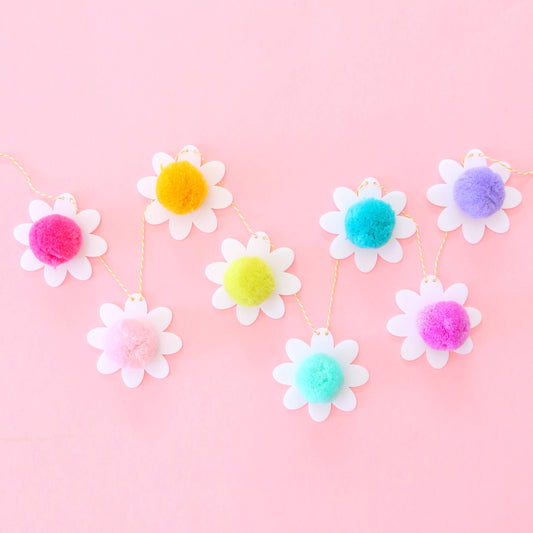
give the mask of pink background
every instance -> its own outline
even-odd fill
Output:
[[[149,306],[169,305],[175,313],[171,329],[184,339],[184,350],[169,358],[172,374],[163,382],[147,376],[139,389],[127,390],[118,374],[103,377],[94,368],[99,352],[86,344],[86,331],[101,324],[97,312],[103,302],[125,303],[122,292],[97,260],[91,282],[68,280],[59,290],[46,287],[41,272],[27,274],[18,266],[23,247],[11,237],[14,225],[28,220],[27,206],[34,199],[15,167],[2,160],[0,167],[5,198],[0,218],[2,251],[2,368],[0,374],[0,520],[2,531],[255,532],[293,531],[380,532],[531,532],[532,429],[531,270],[532,184],[515,175],[509,183],[524,192],[524,204],[510,212],[511,231],[504,235],[488,234],[478,246],[467,245],[458,231],[452,234],[442,256],[440,276],[445,285],[461,281],[470,286],[469,304],[483,311],[483,324],[473,332],[474,353],[453,357],[442,371],[431,370],[424,357],[410,364],[399,357],[401,341],[385,332],[386,320],[399,312],[393,298],[399,288],[417,288],[421,277],[415,238],[404,244],[405,258],[398,266],[381,262],[369,276],[356,271],[352,258],[342,263],[331,328],[337,341],[352,337],[360,341],[359,363],[370,369],[370,383],[356,390],[359,406],[351,414],[334,410],[325,424],[312,423],[305,409],[291,413],[281,405],[285,388],[272,380],[272,367],[286,360],[284,344],[291,336],[310,341],[310,332],[293,298],[286,299],[287,317],[277,321],[261,317],[253,327],[240,327],[233,311],[214,311],[209,300],[216,287],[203,275],[206,264],[221,259],[220,244],[229,235],[246,241],[247,233],[231,208],[219,213],[219,229],[211,236],[194,231],[184,243],[171,240],[167,225],[148,227],[145,287]],[[151,155],[158,150],[175,154],[184,144],[195,143],[209,160],[220,159],[228,166],[224,182],[255,229],[267,231],[274,242],[294,248],[297,259],[292,269],[303,281],[302,299],[317,327],[325,320],[333,263],[327,252],[331,237],[318,227],[319,215],[333,209],[332,192],[335,186],[355,186],[372,174],[388,188],[407,192],[409,212],[420,222],[427,263],[432,264],[441,237],[435,223],[440,210],[425,200],[425,189],[439,181],[437,167],[441,158],[460,158],[473,147],[523,168],[531,168],[532,3],[507,0],[418,0],[391,2],[214,2],[149,1],[143,8],[128,1],[65,1],[6,3],[0,19],[0,149],[19,157],[43,191],[73,193],[83,208],[96,207],[104,218],[98,231],[111,245],[106,258],[128,286],[135,290],[139,257],[140,219],[145,200],[135,191],[138,178],[151,174]]]

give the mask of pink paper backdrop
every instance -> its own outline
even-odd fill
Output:
[[[281,405],[285,388],[272,380],[272,367],[285,360],[284,344],[289,337],[310,338],[310,332],[293,298],[287,300],[286,318],[275,322],[262,316],[252,328],[238,325],[233,311],[215,311],[209,302],[215,286],[204,277],[205,264],[220,259],[220,243],[228,235],[245,240],[248,235],[231,208],[219,213],[219,229],[211,236],[194,231],[184,243],[171,240],[167,226],[148,227],[145,287],[149,304],[173,307],[172,329],[184,339],[184,350],[169,358],[172,374],[162,381],[148,377],[136,391],[125,388],[118,374],[103,377],[94,368],[99,353],[85,342],[86,331],[99,325],[98,308],[105,301],[123,304],[124,295],[97,260],[91,282],[68,280],[59,290],[46,287],[41,273],[23,273],[18,264],[23,247],[11,237],[14,225],[28,220],[27,204],[34,199],[17,170],[5,160],[0,165],[5,200],[0,217],[2,232],[2,370],[0,374],[0,527],[2,531],[75,532],[272,532],[281,531],[531,532],[532,429],[531,270],[532,184],[515,175],[510,182],[524,193],[524,204],[511,212],[511,231],[504,235],[488,234],[478,246],[467,245],[458,232],[452,233],[442,256],[440,276],[445,285],[460,281],[470,286],[469,304],[482,310],[484,321],[474,332],[474,353],[453,357],[442,372],[431,369],[424,358],[409,364],[399,357],[401,341],[385,332],[386,320],[399,312],[393,298],[399,288],[417,288],[421,275],[414,237],[404,247],[406,257],[398,266],[382,263],[368,276],[357,271],[351,259],[342,262],[331,328],[337,341],[354,337],[360,344],[359,362],[371,371],[370,383],[356,390],[359,406],[351,414],[334,410],[327,423],[312,423],[305,409],[291,413]],[[293,247],[297,258],[292,270],[303,280],[302,298],[317,327],[325,321],[333,263],[327,252],[331,238],[317,225],[320,214],[333,209],[332,192],[337,185],[354,186],[371,174],[388,188],[406,191],[409,211],[420,223],[427,263],[431,265],[441,237],[435,223],[440,210],[426,202],[425,189],[438,181],[437,164],[444,157],[459,158],[476,146],[521,168],[531,168],[532,3],[507,0],[416,0],[392,2],[339,1],[191,2],[153,0],[146,4],[108,0],[68,1],[6,3],[0,19],[0,149],[21,158],[39,188],[53,193],[72,192],[84,208],[97,207],[104,218],[98,231],[109,241],[108,261],[128,286],[135,289],[139,257],[140,219],[145,200],[136,192],[136,180],[151,173],[151,155],[157,151],[177,152],[184,144],[195,143],[207,157],[227,163],[225,183],[254,228],[267,231],[275,243]]]

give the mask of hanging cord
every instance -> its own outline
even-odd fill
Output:
[[[512,173],[518,175],[524,176],[528,176],[533,175],[533,170],[527,171],[519,171],[513,168],[507,163],[503,161],[494,158],[487,155],[482,152],[476,154],[470,153],[462,159],[463,165],[466,159],[470,158],[476,155],[489,161],[500,164],[506,168]]]
[[[66,199],[62,196],[48,194],[38,190],[33,184],[30,175],[25,169],[14,157],[9,154],[0,152],[0,156],[9,160],[15,165],[24,176],[28,185],[32,192],[42,197],[55,200],[62,199]],[[140,263],[138,292],[141,296],[141,300],[144,299],[142,291],[143,285],[143,273],[145,249],[145,215],[148,205],[143,212],[141,239],[141,259]],[[114,272],[101,255],[99,258],[101,262],[116,282],[129,298],[134,299],[133,294],[129,292],[127,288]],[[76,213],[78,213],[79,209],[75,201],[69,197],[69,201],[76,207]]]

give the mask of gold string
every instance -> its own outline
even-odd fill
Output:
[[[473,157],[475,155],[476,155],[492,162],[500,164],[509,170],[510,172],[518,175],[527,176],[533,175],[533,170],[527,171],[519,171],[513,168],[507,163],[489,156],[484,154],[485,153],[481,152],[476,154],[472,153],[467,154],[467,156],[463,157],[462,161],[464,166],[465,159]]]

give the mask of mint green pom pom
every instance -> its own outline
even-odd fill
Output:
[[[390,240],[396,221],[395,213],[389,204],[382,200],[374,198],[364,198],[351,206],[348,210],[345,217],[345,229],[347,238],[354,244],[360,248],[379,248],[385,244]]]
[[[344,375],[341,366],[335,358],[327,355],[319,353],[310,356],[301,363],[296,372],[295,381],[297,386],[306,400],[311,403],[324,403],[332,401],[341,390],[344,380]]]

